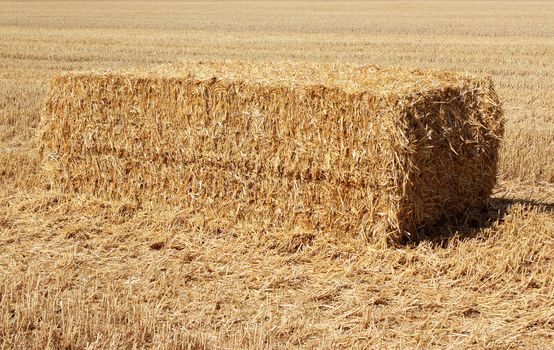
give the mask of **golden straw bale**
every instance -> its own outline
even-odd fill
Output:
[[[477,205],[489,196],[495,182],[499,142],[503,129],[502,110],[490,79],[446,72],[360,66],[290,63],[269,64],[230,62],[200,63],[165,66],[150,72],[95,72],[63,74],[52,79],[43,110],[42,160],[52,186],[67,192],[76,191],[112,199],[131,199],[138,202],[163,201],[200,210],[213,210],[237,220],[263,219],[278,227],[298,227],[356,235],[389,242],[415,237],[422,228],[471,205]]]

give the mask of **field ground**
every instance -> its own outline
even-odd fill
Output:
[[[499,1],[241,2],[27,2],[0,2],[0,348],[72,349],[119,348],[329,348],[336,347],[383,348],[554,349],[554,62],[554,3],[549,1]],[[380,248],[355,239],[346,241],[312,231],[283,232],[262,230],[256,222],[238,224],[168,206],[142,208],[126,202],[110,202],[58,193],[44,189],[36,158],[38,146],[35,137],[48,78],[62,71],[151,66],[183,60],[219,60],[225,59],[345,62],[446,69],[491,75],[504,105],[507,121],[505,140],[501,151],[500,182],[487,210],[467,212],[456,221],[436,228],[436,240],[395,248]]]

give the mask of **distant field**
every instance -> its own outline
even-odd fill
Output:
[[[72,2],[29,1],[25,2],[0,2],[0,348],[131,348],[136,347],[189,348],[281,348],[285,347],[434,348],[502,349],[507,348],[554,348],[554,72],[554,1],[466,1],[272,2]],[[68,196],[43,188],[36,158],[39,145],[35,138],[48,79],[61,71],[148,67],[185,60],[224,60],[342,62],[445,69],[492,76],[505,109],[507,123],[500,163],[500,181],[488,212],[469,213],[457,222],[437,229],[437,240],[397,249],[382,249],[357,240],[346,242],[310,232],[266,232],[254,223],[242,226],[168,206],[141,208],[129,203]]]

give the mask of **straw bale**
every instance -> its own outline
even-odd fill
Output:
[[[66,192],[79,192],[111,199],[130,199],[137,202],[163,201],[199,210],[213,211],[236,220],[260,220],[277,227],[298,227],[356,235],[389,242],[415,237],[421,229],[468,206],[482,203],[490,194],[495,181],[499,141],[503,131],[502,112],[491,80],[457,73],[362,66],[288,63],[264,64],[231,62],[205,63],[199,62],[167,66],[148,72],[99,72],[67,73],[53,78],[43,111],[42,156],[44,168],[53,187]]]

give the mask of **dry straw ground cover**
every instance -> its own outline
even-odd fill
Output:
[[[366,66],[275,63],[274,64],[228,63],[191,63],[164,69],[167,73],[77,73],[58,76],[51,81],[42,121],[41,153],[53,187],[64,192],[82,192],[114,200],[131,198],[139,202],[164,200],[194,209],[227,213],[237,220],[263,216],[271,226],[290,229],[295,227],[360,236],[392,242],[416,238],[415,233],[445,217],[459,213],[469,206],[482,205],[489,196],[495,183],[499,141],[503,130],[503,115],[491,80],[447,72],[408,70]]]
[[[178,348],[383,348],[552,349],[554,340],[554,208],[554,118],[554,5],[548,1],[460,1],[276,2],[27,2],[0,2],[0,348],[51,349]],[[475,208],[427,232],[436,237],[389,249],[357,238],[344,239],[324,232],[299,228],[291,230],[271,228],[264,216],[236,222],[225,209],[207,214],[159,200],[143,206],[130,198],[116,200],[47,189],[48,180],[40,172],[38,132],[41,104],[47,95],[48,80],[66,71],[119,70],[135,66],[151,67],[178,61],[215,61],[224,59],[264,62],[287,61],[368,64],[439,69],[491,76],[505,111],[505,134],[499,153],[499,181],[486,208]]]

